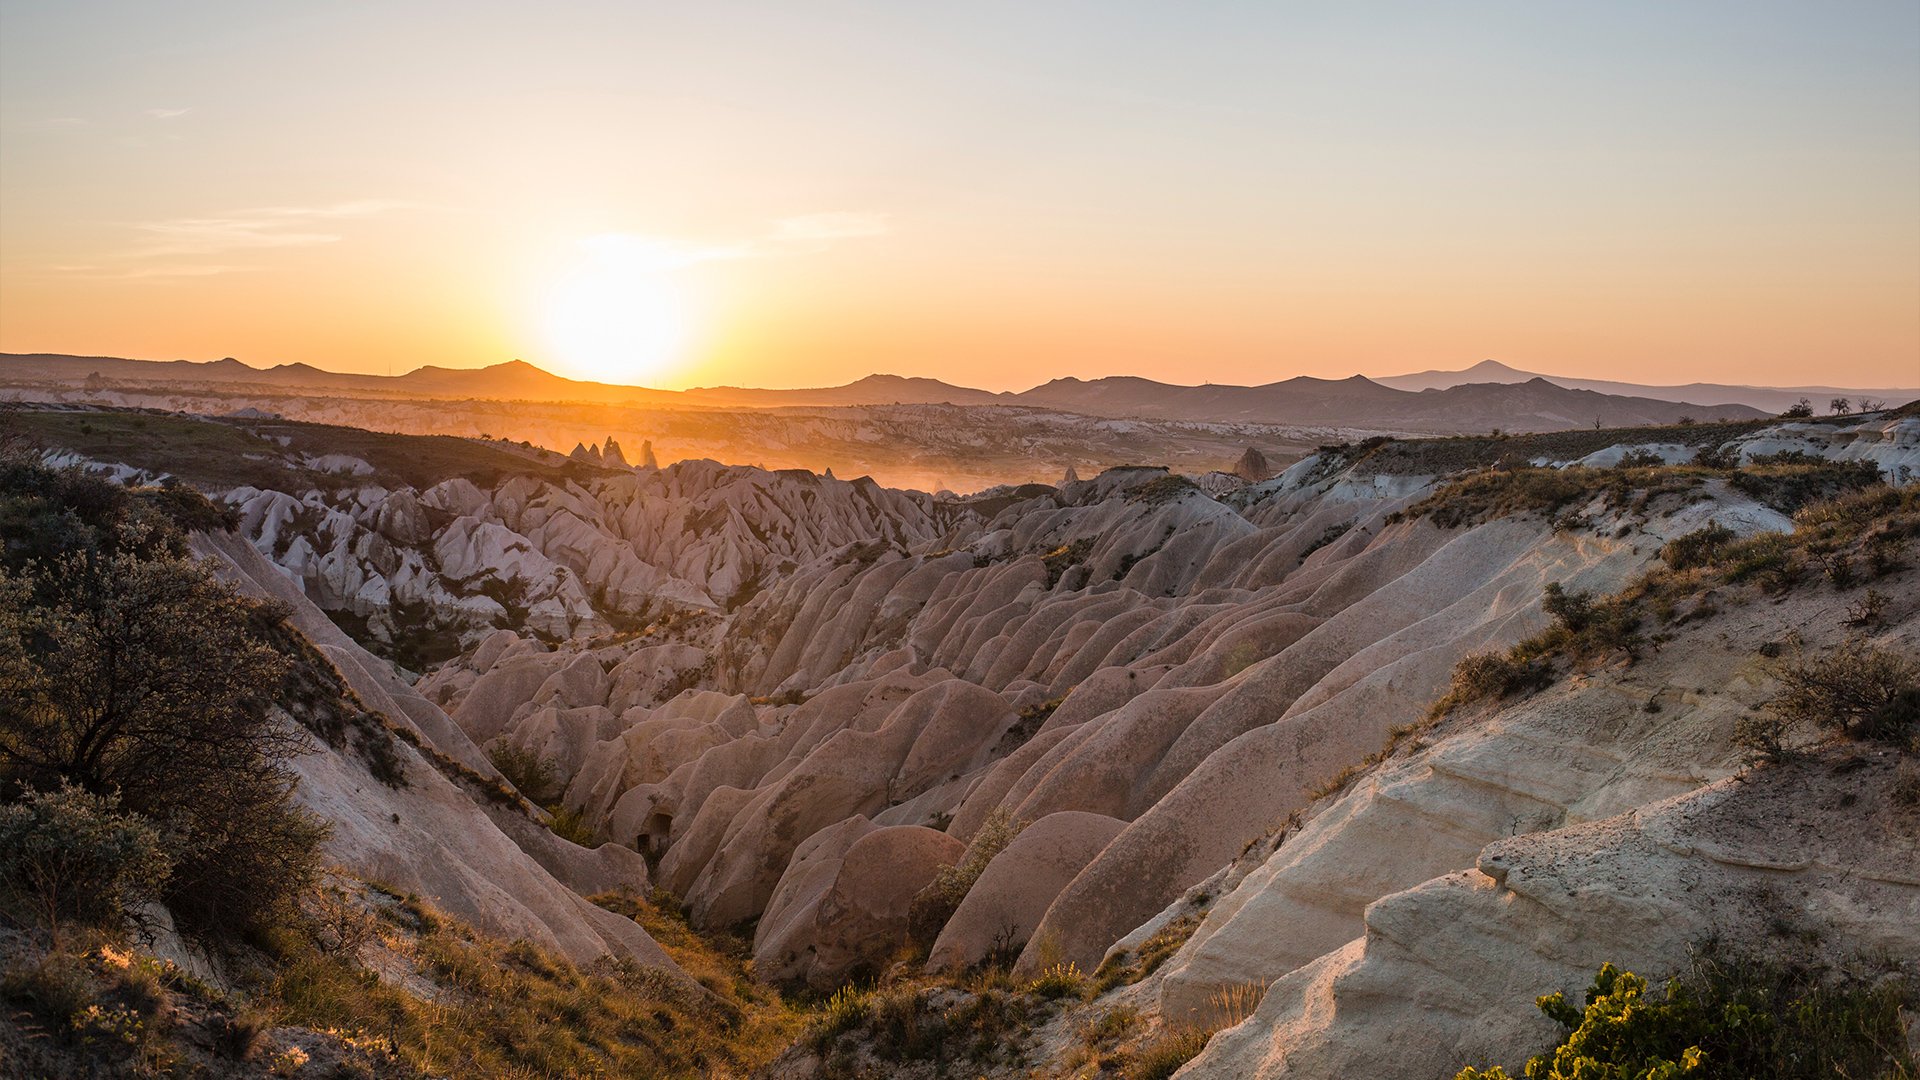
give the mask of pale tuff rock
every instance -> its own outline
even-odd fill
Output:
[[[933,972],[958,972],[984,960],[996,950],[1030,939],[1056,894],[1121,831],[1125,823],[1115,818],[1078,811],[1063,811],[1044,816],[1022,830],[1012,843],[991,861],[943,929],[930,952],[926,967]]]
[[[1913,828],[1862,821],[1901,813],[1889,794],[1894,762],[1869,760],[1863,768],[1838,768],[1829,760],[1763,770],[1593,823],[1501,841],[1484,850],[1475,866],[1384,897],[1365,908],[1364,934],[1292,971],[1273,985],[1253,1017],[1216,1037],[1180,1076],[1258,1080],[1292,1077],[1448,1075],[1463,1066],[1502,1062],[1510,1068],[1554,1038],[1555,1027],[1530,1006],[1534,997],[1558,988],[1576,1000],[1601,960],[1661,978],[1685,962],[1687,946],[1718,937],[1726,946],[1806,952],[1813,961],[1838,965],[1866,956],[1920,957],[1920,851]]]
[[[1557,901],[1497,883],[1484,854],[1564,834],[1599,852],[1617,835],[1580,829],[1715,784],[1738,769],[1731,724],[1769,692],[1753,654],[1788,620],[1837,635],[1848,595],[1689,628],[1629,670],[1591,674],[1525,701],[1456,718],[1328,795],[1327,786],[1425,713],[1464,654],[1502,648],[1543,628],[1542,587],[1612,592],[1657,560],[1662,543],[1715,522],[1743,536],[1793,527],[1790,518],[1715,480],[1640,513],[1593,503],[1450,529],[1396,515],[1432,490],[1437,477],[1353,468],[1329,455],[1261,480],[1193,481],[1160,469],[1131,468],[949,500],[808,475],[696,463],[386,492],[233,492],[245,535],[286,574],[276,581],[369,620],[425,604],[462,628],[467,651],[420,681],[418,705],[466,755],[509,745],[554,762],[570,808],[624,847],[657,858],[655,877],[704,926],[756,925],[758,977],[828,987],[898,950],[912,893],[996,815],[1027,826],[986,868],[934,944],[931,964],[952,971],[1003,948],[1022,948],[1021,973],[1067,959],[1088,970],[1179,914],[1206,912],[1188,943],[1129,998],[1170,1024],[1205,1018],[1215,992],[1247,983],[1274,986],[1256,1018],[1217,1039],[1199,1075],[1411,1075],[1518,1053],[1539,1033],[1531,996],[1580,983],[1599,962],[1675,955],[1687,942],[1647,931],[1646,897],[1610,898],[1644,951],[1598,955],[1614,939],[1565,931]],[[1916,422],[1866,418],[1856,424],[1775,425],[1735,449],[1900,463],[1915,452]],[[1483,992],[1517,997],[1412,1013],[1393,986],[1444,987],[1443,948],[1515,966]],[[1841,930],[1910,949],[1882,912],[1859,908]],[[1600,467],[1637,450],[1675,461],[1691,449],[1650,442],[1584,455]],[[536,858],[547,875],[586,882],[593,868]],[[1908,905],[1900,893],[1817,894]],[[1734,880],[1673,871],[1705,888]],[[1875,585],[1909,596],[1911,576]],[[1880,634],[1910,650],[1905,628]],[[1699,928],[1683,904],[1674,925]]]
[[[609,846],[592,851],[574,846],[528,820],[499,824],[421,753],[399,743],[408,783],[397,790],[374,780],[356,755],[315,743],[312,751],[295,759],[297,801],[330,824],[327,856],[363,876],[418,893],[454,915],[499,936],[534,940],[585,964],[610,954],[678,973],[673,961],[634,923],[586,902],[583,891],[646,887],[646,867],[631,854]],[[289,621],[313,639],[367,706],[412,731],[427,745],[481,774],[498,774],[443,712],[396,679],[385,665],[362,651],[241,539],[220,534],[198,534],[194,545],[213,561],[216,572],[246,592],[279,600],[293,611]]]
[[[847,853],[854,843],[877,829],[865,816],[856,815],[812,834],[795,852],[754,932],[754,967],[757,978],[774,983],[805,982],[812,971],[817,934],[817,916],[820,903],[837,881]]]
[[[833,989],[859,971],[874,972],[888,961],[906,935],[910,904],[942,868],[957,863],[965,847],[944,833],[915,825],[876,829],[854,841],[845,852],[835,877],[815,906],[812,961],[804,978],[817,990]]]
[[[445,628],[470,646],[495,627],[531,631],[554,640],[605,634],[617,620],[650,617],[674,608],[718,609],[746,598],[795,565],[851,544],[880,540],[897,544],[928,542],[968,515],[961,509],[944,510],[929,497],[887,491],[865,481],[846,484],[805,475],[688,462],[663,470],[599,474],[586,485],[512,476],[488,491],[461,477],[444,481],[424,491],[365,489],[344,495],[237,488],[224,497],[241,512],[243,530],[259,550],[306,584],[320,607],[366,619],[369,633],[384,642]],[[573,457],[597,466],[625,466],[619,446],[610,440],[604,447],[580,446]]]

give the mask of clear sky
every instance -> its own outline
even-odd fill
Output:
[[[1465,366],[1485,358],[1568,376],[1893,386],[1920,382],[1920,6],[1909,0],[1400,3],[733,3],[0,2],[0,349],[310,364],[371,373],[525,359],[567,374],[651,385],[822,385],[886,370],[1002,390],[1068,374],[1243,382]]]

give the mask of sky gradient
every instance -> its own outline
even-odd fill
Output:
[[[0,3],[0,349],[316,365],[371,373],[524,359],[568,375],[651,385],[827,385],[881,370],[1005,390],[1063,375],[1135,374],[1187,383],[1395,373],[1496,359],[1530,370],[1647,382],[1920,384],[1920,6],[1899,2],[981,4]]]

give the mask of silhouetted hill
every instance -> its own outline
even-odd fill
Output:
[[[726,386],[695,388],[685,391],[686,397],[708,404],[742,407],[825,406],[892,404],[978,404],[1004,403],[1007,395],[952,385],[933,378],[873,374],[839,387],[791,389],[764,389]]]
[[[1600,424],[1608,427],[1674,423],[1682,417],[1752,419],[1771,413],[1706,397],[1691,402],[1571,387],[1488,362],[1474,369],[1487,380],[1416,391],[1360,376],[1332,380],[1303,376],[1258,386],[1220,384],[1178,385],[1132,376],[1057,379],[1020,393],[997,393],[952,385],[939,380],[875,374],[840,387],[779,390],[716,386],[680,392],[571,380],[518,360],[473,370],[426,366],[396,377],[328,372],[302,363],[256,368],[231,358],[205,363],[35,354],[0,354],[0,382],[81,384],[94,375],[113,382],[226,385],[321,391],[367,397],[552,401],[732,409],[927,404],[1027,406],[1096,417],[1385,429],[1431,432],[1554,430]]]
[[[1723,402],[1741,404],[1776,415],[1805,397],[1822,412],[1832,398],[1845,397],[1856,402],[1865,397],[1893,404],[1920,398],[1920,388],[1846,388],[1827,386],[1772,387],[1700,383],[1665,386],[1606,380],[1580,379],[1523,371],[1490,359],[1458,371],[1433,370],[1377,379],[1379,383],[1404,390],[1445,389],[1463,384],[1520,383],[1541,378],[1561,387],[1674,402]]]

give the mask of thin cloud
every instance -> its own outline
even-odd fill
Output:
[[[146,115],[161,120],[173,119],[184,115],[192,110],[188,108],[152,108],[145,110]]]
[[[605,233],[582,240],[582,246],[603,262],[645,272],[662,272],[705,262],[748,257],[751,253],[750,245],[717,245],[697,246],[678,244],[641,235],[624,233]]]
[[[203,256],[238,250],[311,246],[339,242],[341,234],[320,228],[324,223],[385,213],[410,205],[393,200],[359,200],[319,206],[284,206],[257,208],[221,216],[180,218],[136,224],[134,228],[148,240],[120,257],[137,259],[186,256]]]
[[[686,244],[633,233],[605,233],[586,238],[581,243],[597,260],[645,272],[664,272],[707,262],[784,256],[822,250],[838,241],[875,237],[890,232],[886,214],[862,212],[824,212],[780,219],[764,234],[756,239],[718,244]]]
[[[110,267],[97,265],[75,265],[57,266],[55,270],[69,277],[97,280],[139,280],[197,278],[257,270],[261,267],[250,265],[192,263]]]
[[[779,221],[769,238],[774,243],[790,242],[809,243],[880,236],[889,233],[888,215],[868,212],[825,212],[786,218]]]

